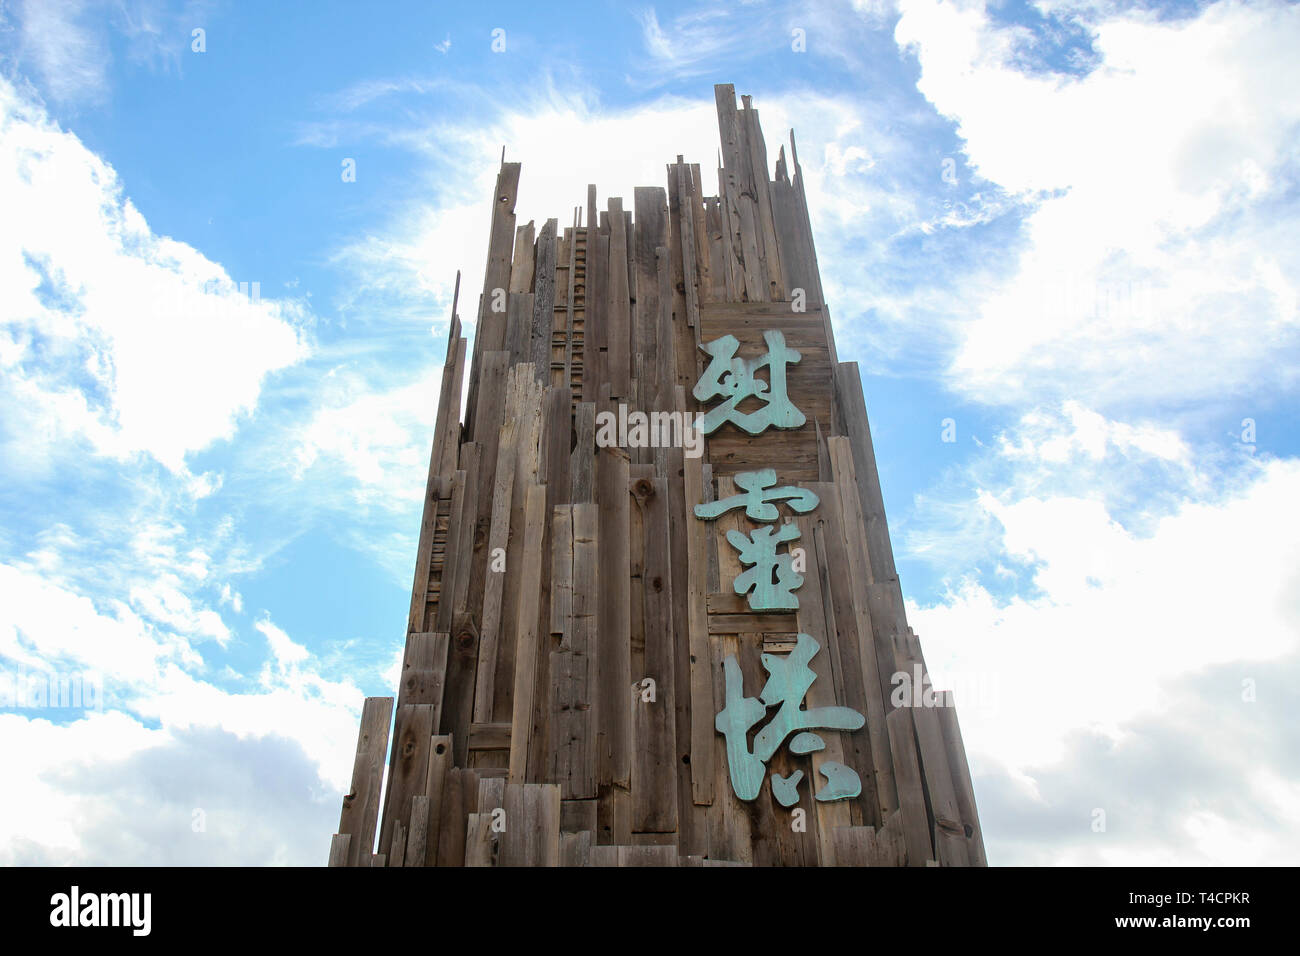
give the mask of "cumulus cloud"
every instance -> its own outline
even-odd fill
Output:
[[[7,291],[0,309],[0,385],[10,406],[22,411],[7,420],[3,438],[18,460],[37,467],[47,449],[70,441],[83,440],[98,454],[119,459],[144,452],[174,471],[183,470],[186,455],[232,435],[237,421],[253,409],[267,375],[300,361],[307,353],[303,308],[293,300],[261,299],[248,279],[241,286],[220,267],[187,244],[153,232],[128,198],[114,170],[70,133],[64,131],[8,81],[0,77],[0,203],[13,227],[0,231],[0,281]]]
[[[1300,544],[1275,530],[1300,493],[1300,461],[1248,458],[1219,473],[1180,444],[1175,433],[1108,420],[1074,405],[1056,413],[1034,412],[987,450],[1012,475],[989,488],[974,473],[963,507],[984,517],[971,523],[986,559],[1023,577],[1010,597],[976,573],[954,582],[942,601],[909,609],[938,686],[953,685],[980,791],[1008,835],[1000,862],[1048,862],[1041,834],[1010,819],[1021,812],[1062,836],[1054,862],[1172,862],[1191,859],[1169,841],[1200,828],[1220,836],[1199,844],[1192,855],[1202,861],[1249,863],[1278,857],[1222,838],[1224,833],[1250,833],[1261,821],[1247,812],[1250,793],[1267,792],[1276,815],[1296,786],[1293,762],[1249,770],[1239,761],[1243,746],[1277,749],[1278,740],[1263,711],[1279,712],[1294,696],[1281,681],[1269,679],[1269,707],[1255,707],[1243,697],[1243,683],[1300,667]],[[1170,494],[1143,500],[1139,511],[1117,489],[1173,461],[1178,469],[1164,474]],[[1131,830],[1089,843],[1091,809],[1121,806]],[[1193,794],[1224,791],[1224,780],[1238,781],[1232,801],[1197,801]],[[1289,826],[1282,835],[1293,855],[1300,846],[1300,831]],[[1150,834],[1135,824],[1162,815],[1170,817]],[[996,845],[997,825],[985,823]],[[1159,804],[1174,789],[1179,798]]]
[[[984,402],[1012,403],[1054,394],[1118,408],[1118,403],[1202,400],[1227,394],[1254,394],[1295,384],[1295,363],[1276,363],[1274,356],[1300,346],[1296,246],[1281,238],[1296,215],[1294,162],[1300,103],[1277,92],[1300,84],[1295,48],[1300,41],[1300,10],[1287,4],[1215,2],[1193,17],[1166,21],[1139,8],[1120,11],[1107,5],[1066,8],[1090,30],[1097,64],[1079,76],[1025,68],[1018,56],[1026,29],[994,23],[983,3],[903,1],[895,38],[920,64],[919,90],[957,126],[970,167],[980,176],[1036,205],[1023,225],[1016,269],[980,295],[948,372],[953,389]]]
[[[320,779],[317,766],[296,741],[275,733],[246,739],[215,727],[153,731],[122,713],[104,713],[63,725],[0,714],[0,755],[25,771],[11,777],[0,800],[5,815],[0,827],[0,861],[7,865],[313,865],[323,862],[318,833],[329,833],[337,824],[338,790]]]

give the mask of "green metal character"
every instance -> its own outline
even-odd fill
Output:
[[[733,589],[736,594],[745,595],[752,610],[796,610],[800,604],[792,591],[803,584],[803,576],[793,570],[793,556],[789,553],[777,554],[777,548],[780,544],[798,539],[802,535],[797,525],[785,523],[774,532],[772,526],[756,528],[748,537],[734,529],[727,532],[727,539],[739,553],[739,560],[744,565],[754,565],[734,578]]]
[[[703,417],[699,428],[707,436],[728,421],[749,434],[757,435],[769,427],[788,429],[801,427],[807,419],[790,400],[787,393],[786,365],[800,362],[801,353],[787,347],[781,331],[770,330],[763,333],[769,351],[757,359],[746,360],[735,357],[740,343],[733,335],[726,335],[700,347],[711,355],[711,361],[693,390],[694,397],[702,402],[721,396],[725,401],[711,409]],[[752,412],[740,412],[739,405],[749,398],[756,398],[765,404]],[[758,370],[765,367],[769,369],[769,382],[757,378]]]
[[[769,468],[751,472],[742,472],[734,476],[735,484],[746,492],[715,501],[696,505],[694,511],[698,519],[713,520],[736,508],[744,507],[746,515],[750,520],[767,522],[774,521],[780,516],[777,507],[772,502],[783,501],[796,513],[808,513],[819,505],[819,497],[811,491],[793,486],[774,487],[777,479],[775,470]]]
[[[723,662],[725,686],[725,706],[715,717],[715,728],[725,737],[729,776],[736,796],[744,802],[757,798],[765,773],[764,765],[791,733],[812,728],[852,731],[864,726],[864,716],[848,707],[833,706],[802,709],[803,698],[818,675],[808,665],[821,647],[810,635],[800,633],[789,657],[762,654],[762,664],[770,675],[758,699],[744,696],[743,676],[735,656],[730,654]],[[854,770],[829,760],[822,765],[822,772],[830,784],[816,797],[823,802],[857,796],[861,785]],[[784,807],[796,802],[801,771],[785,779],[773,774],[773,793]],[[749,750],[748,732],[765,718],[767,709],[779,705],[777,713],[755,736],[753,750]],[[816,745],[809,740],[803,745],[812,750]]]

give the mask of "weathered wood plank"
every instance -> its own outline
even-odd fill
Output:
[[[373,849],[379,814],[384,759],[387,753],[390,723],[392,719],[394,698],[373,697],[365,699],[362,710],[357,748],[350,788],[343,800],[338,833],[350,837],[346,866],[368,865]]]
[[[380,847],[393,847],[394,826],[400,822],[404,828],[409,824],[412,798],[424,792],[426,781],[433,726],[433,706],[428,704],[407,704],[397,709],[380,841]]]
[[[713,803],[715,731],[707,716],[717,713],[714,698],[706,604],[708,562],[706,555],[706,523],[694,519],[691,511],[691,519],[687,521],[687,553],[688,563],[687,600],[690,661],[691,743],[690,759],[693,801],[699,806]],[[685,500],[688,507],[703,500],[702,460],[697,458],[684,460]]]
[[[564,832],[561,836],[561,865],[565,867],[584,867],[589,865],[589,860],[593,835],[592,831],[582,831],[578,832]]]
[[[534,279],[534,308],[531,329],[530,359],[536,380],[542,386],[550,385],[551,352],[556,296],[557,219],[548,219],[537,238],[537,252]]]
[[[428,795],[420,794],[412,798],[410,829],[407,836],[403,860],[404,866],[411,867],[424,866],[426,861],[430,806],[430,801]]]
[[[332,835],[327,867],[343,867],[348,865],[348,852],[352,834],[337,834]]]
[[[901,823],[909,866],[923,866],[932,856],[931,837],[922,785],[922,780],[915,743],[912,707],[902,707],[891,710],[886,719],[900,805]]]
[[[509,545],[512,510],[518,458],[537,452],[528,446],[529,436],[536,436],[536,424],[540,420],[541,388],[530,365],[522,364],[511,368],[507,384],[506,413],[500,429],[492,497],[491,526],[488,542],[488,556],[498,558],[505,553]],[[505,578],[509,569],[489,562],[485,583],[482,622],[480,631],[474,702],[474,720],[481,722],[492,721],[497,690],[496,681]]]
[[[592,716],[596,685],[596,622],[599,611],[599,566],[598,543],[599,511],[595,504],[576,504],[571,507],[573,530],[572,614],[559,650],[551,652],[551,670],[553,682],[553,705],[551,726],[553,766],[548,779],[560,783],[564,799],[594,798],[596,794],[596,746]]]
[[[458,867],[464,866],[467,829],[467,814],[476,811],[478,782],[477,771],[452,766],[447,772],[442,799],[437,865],[441,867],[451,866]]]
[[[519,582],[520,597],[516,632],[518,644],[515,659],[512,725],[510,744],[510,783],[521,783],[526,780],[533,722],[533,709],[537,660],[546,646],[548,635],[538,633],[538,606],[542,584],[543,527],[546,514],[546,485],[532,485],[527,490],[526,513],[523,537],[523,559]]]
[[[591,503],[594,499],[595,447],[596,416],[597,411],[595,402],[584,401],[577,406],[574,425],[575,433],[575,442],[570,461],[570,500],[574,503]]]
[[[607,372],[612,398],[626,400],[629,396],[629,389],[631,374],[631,319],[628,271],[629,265],[627,228],[621,198],[613,197],[608,200],[608,216],[610,227],[608,266],[606,327],[607,357]]]
[[[447,782],[453,759],[453,743],[450,735],[434,735],[431,740],[431,747],[426,777],[425,794],[429,798],[427,830],[425,841],[425,858],[423,866],[435,866],[438,862],[438,848],[445,821],[444,810],[447,797]]]
[[[598,563],[601,583],[598,600],[596,713],[597,743],[597,782],[603,809],[612,810],[613,789],[628,791],[631,785],[632,719],[629,691],[632,681],[630,666],[630,561],[628,541],[630,499],[628,459],[620,449],[601,449],[597,456],[596,493],[599,521]]]
[[[484,377],[484,366],[488,352],[501,350],[504,346],[505,314],[491,312],[494,289],[501,289],[505,295],[510,283],[515,223],[515,210],[520,173],[520,163],[502,163],[496,180],[487,264],[485,269],[483,290],[480,299],[467,407],[477,409],[479,392],[488,385]],[[475,440],[479,440],[478,432],[470,431]]]
[[[968,852],[971,866],[987,866],[987,858],[973,790],[973,785],[955,706],[940,708],[939,715],[962,823],[969,833],[968,842]]]
[[[641,584],[645,674],[633,674],[632,701],[635,743],[631,779],[633,802],[632,832],[674,832],[677,828],[677,755],[674,684],[673,605],[667,482],[664,478],[642,478],[632,483],[632,499],[641,519],[643,548]],[[647,701],[637,678],[653,680],[654,699]]]
[[[769,284],[768,298],[774,301],[785,299],[785,294],[779,249],[776,237],[769,187],[767,153],[757,110],[747,105],[742,116],[747,124],[746,137],[751,167],[751,179],[754,189],[753,194],[756,202],[757,228],[761,245],[760,251],[763,261],[763,272]]]

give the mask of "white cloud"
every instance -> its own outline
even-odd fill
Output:
[[[167,5],[158,0],[20,0],[7,11],[0,9],[0,42],[7,40],[12,58],[40,80],[43,91],[53,99],[63,103],[99,105],[110,98],[110,68],[113,63],[113,38],[122,44],[129,60],[156,69],[179,71],[181,55],[188,50],[191,29],[204,6],[202,0],[191,0],[180,5]],[[6,22],[5,13],[12,13],[13,24]]]
[[[1271,730],[1254,727],[1241,696],[1241,681],[1300,662],[1300,542],[1276,531],[1300,519],[1300,461],[1241,458],[1227,474],[1168,430],[1110,421],[1075,404],[1056,415],[1033,412],[989,449],[1012,474],[992,490],[978,479],[972,499],[956,507],[978,531],[996,576],[1006,564],[1029,569],[1033,587],[1005,598],[973,576],[956,583],[941,602],[908,609],[938,686],[954,685],[967,748],[998,823],[1006,827],[1002,862],[1044,862],[1042,846],[1032,840],[1016,844],[1017,823],[996,815],[1035,804],[1045,813],[1074,812],[1085,835],[1088,808],[1098,805],[1082,767],[1107,777],[1114,801],[1122,791],[1129,815],[1149,812],[1160,785],[1145,786],[1141,768],[1124,762],[1147,751],[1146,762],[1185,762],[1186,787],[1221,776],[1239,781],[1236,797],[1256,787],[1225,766],[1247,742],[1269,747]],[[1178,853],[1170,851],[1166,834],[1132,834],[1120,840],[1060,850],[1053,862],[1253,862],[1246,850],[1220,839],[1224,833],[1256,832],[1220,805],[1171,809],[1169,824],[1220,836]],[[1153,467],[1172,468],[1165,495],[1143,494],[1144,514],[1133,515],[1109,496]],[[1284,774],[1267,790],[1280,800],[1295,787],[1293,775]],[[1196,735],[1197,742],[1163,738],[1165,727]],[[1179,689],[1189,680],[1210,681],[1193,694]],[[1300,831],[1278,837],[1300,850]],[[999,827],[985,823],[993,839]]]
[[[441,365],[421,373],[413,382],[391,388],[375,386],[360,376],[337,368],[327,375],[322,385],[323,397],[311,420],[298,433],[292,456],[296,476],[300,478],[323,460],[334,475],[340,465],[351,480],[353,500],[407,512],[412,502],[422,501],[441,379]]]
[[[223,269],[186,244],[154,234],[127,198],[114,170],[27,100],[6,80],[0,79],[0,206],[7,210],[0,236],[0,278],[7,292],[0,306],[0,386],[22,415],[9,423],[13,448],[33,446],[22,458],[33,465],[69,438],[82,437],[100,454],[118,458],[145,451],[172,470],[183,470],[185,456],[233,433],[239,417],[252,411],[267,374],[299,361],[306,353],[300,305],[290,300],[253,300],[250,284],[243,293]]]
[[[981,3],[904,1],[895,39],[920,59],[919,90],[957,124],[971,168],[1008,191],[1039,202],[1025,223],[1017,270],[982,296],[949,371],[953,388],[984,401],[1014,402],[1049,394],[1074,396],[1090,403],[1208,398],[1294,385],[1295,363],[1276,363],[1275,356],[1300,346],[1296,246],[1283,238],[1296,206],[1287,196],[1292,182],[1300,101],[1280,92],[1300,86],[1300,10],[1288,4],[1216,2],[1191,19],[1161,20],[1139,9],[1085,13],[1101,63],[1083,78],[1024,71],[1011,63],[1025,29],[993,27]]]
[[[276,663],[284,669],[296,664],[300,664],[308,659],[309,653],[304,646],[295,642],[280,628],[273,623],[267,615],[254,622],[254,627],[265,636]]]

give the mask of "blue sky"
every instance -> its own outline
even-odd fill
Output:
[[[664,182],[664,165],[680,153],[710,169],[718,148],[711,85],[730,81],[760,109],[771,159],[794,126],[840,355],[861,365],[903,590],[938,684],[955,688],[992,863],[1283,863],[1300,852],[1296,724],[1300,621],[1297,208],[1300,198],[1300,9],[1283,3],[952,2],[592,4],[571,16],[533,5],[116,3],[0,5],[0,673],[17,689],[49,673],[103,688],[96,708],[0,707],[0,760],[20,771],[0,798],[0,863],[322,863],[349,772],[362,696],[394,692],[454,275],[479,288],[499,153],[523,163],[519,221],[569,218],[593,181],[605,197]]]

